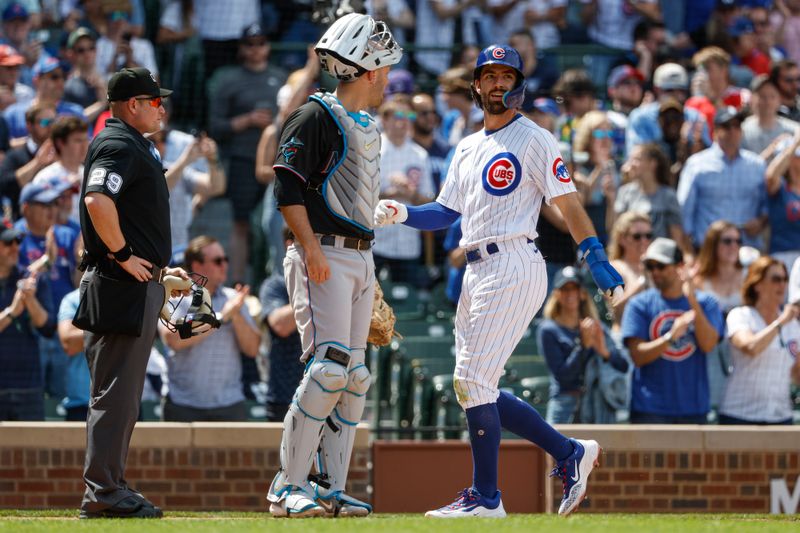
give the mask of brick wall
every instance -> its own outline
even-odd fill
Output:
[[[731,427],[665,426],[634,427],[630,426],[574,426],[560,428],[579,438],[594,438],[604,447],[600,468],[591,474],[588,499],[583,503],[582,512],[743,512],[768,513],[770,509],[770,479],[779,478],[786,480],[791,492],[800,473],[800,427],[738,428]],[[562,492],[560,481],[554,479],[549,487],[550,511],[557,510]]]
[[[141,491],[154,503],[170,510],[267,510],[265,498],[270,483],[279,466],[279,449],[282,424],[174,424],[140,423],[134,432],[126,470],[126,478],[131,486]],[[83,492],[82,470],[84,461],[85,427],[79,423],[30,424],[18,423],[0,423],[0,508],[78,508]],[[358,433],[348,488],[355,497],[367,500],[369,450],[367,428],[362,428]]]

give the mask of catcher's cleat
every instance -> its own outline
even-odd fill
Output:
[[[317,502],[325,511],[326,517],[365,517],[372,513],[372,507],[368,504],[348,495],[341,491],[333,491],[313,482],[311,484],[314,488]]]
[[[269,510],[272,516],[279,518],[299,518],[320,517],[325,515],[325,509],[316,502],[306,491],[299,487],[293,486],[286,486],[279,494],[275,495],[271,491],[268,497],[270,504]]]

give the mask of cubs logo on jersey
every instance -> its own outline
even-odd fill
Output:
[[[567,168],[561,157],[558,157],[553,163],[552,167],[552,171],[554,176],[559,182],[566,183],[570,183],[571,177]]]
[[[514,154],[509,152],[503,152],[496,155],[487,162],[482,171],[482,183],[485,191],[494,196],[504,196],[514,191],[520,183],[522,177],[521,166],[518,160]]]
[[[691,325],[685,334],[681,338],[673,339],[669,346],[661,356],[670,361],[679,362],[684,360],[693,354],[696,350],[696,346],[693,341],[693,337],[689,334],[694,329]],[[671,328],[674,321],[686,311],[666,310],[655,316],[651,322],[649,330],[651,339],[656,339],[667,333]]]

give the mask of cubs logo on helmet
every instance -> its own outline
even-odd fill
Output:
[[[506,54],[505,49],[501,48],[496,48],[492,50],[492,56],[496,59],[502,59],[504,58]]]
[[[559,181],[563,183],[570,183],[571,177],[567,168],[562,159],[563,158],[557,157],[552,166],[552,171],[555,178]]]
[[[503,196],[515,191],[521,180],[521,166],[515,155],[509,152],[504,152],[496,155],[485,164],[482,173],[482,182],[484,190],[494,196]]]
[[[673,340],[665,351],[662,356],[669,361],[678,362],[685,360],[695,352],[697,348],[689,331],[693,330],[691,326],[688,332],[681,337]],[[650,339],[656,339],[667,333],[671,328],[674,321],[685,312],[684,311],[672,310],[666,310],[656,315],[650,324]]]

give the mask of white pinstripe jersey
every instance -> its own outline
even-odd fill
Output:
[[[442,190],[437,198],[437,202],[462,214],[462,232],[461,247],[472,248],[478,245],[521,237],[535,238],[541,204],[543,197],[549,204],[552,198],[575,191],[574,185],[560,154],[552,134],[520,114],[499,130],[482,130],[465,138],[458,144]]]

